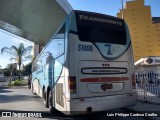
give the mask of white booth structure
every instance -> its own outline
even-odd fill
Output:
[[[136,62],[135,63],[135,70],[136,80],[144,80],[144,79],[148,81],[149,82],[153,82],[159,80],[160,80],[160,56],[147,56],[149,57],[145,57],[140,59]]]

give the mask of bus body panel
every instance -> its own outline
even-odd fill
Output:
[[[131,93],[132,91],[131,82],[129,74],[126,74],[129,72],[128,67],[128,63],[126,62],[117,62],[97,61],[80,61],[79,64],[79,72],[78,76],[79,84],[79,97],[86,97],[99,96],[112,95],[116,94],[116,95],[120,94]],[[108,65],[110,66],[108,67],[109,66],[104,67],[103,64]],[[116,74],[116,75],[113,74],[117,73]],[[81,89],[82,88],[84,89]]]
[[[89,113],[88,108],[91,108],[92,110],[92,112],[106,111],[109,110],[123,108],[133,106],[137,104],[137,95],[135,92],[132,96],[126,95],[128,94],[120,95],[108,96],[100,97],[86,98],[82,101],[79,99],[74,99],[66,102],[71,105],[69,110],[67,111],[62,111],[66,114],[70,114],[68,115],[73,114],[71,115],[84,114]]]
[[[74,63],[78,63],[77,64],[73,64],[74,68],[74,74],[72,74],[73,77],[75,75],[77,78],[77,96],[75,97],[84,97],[101,96],[119,94],[132,93],[132,84],[130,72],[132,73],[132,71],[130,71],[130,67],[131,67],[128,62],[129,61],[123,61],[125,60],[124,57],[126,57],[130,56],[130,52],[127,52],[125,56],[121,56],[124,58],[122,58],[123,60],[122,61],[120,57],[118,60],[120,61],[114,60],[116,61],[110,61],[103,58],[99,53],[99,52],[95,46],[91,43],[83,42],[79,41],[76,35],[70,34],[70,36],[69,40],[71,40],[71,41],[76,39],[76,41],[74,41],[74,54],[73,59],[74,57]],[[94,46],[93,47],[93,51],[78,51],[78,46],[83,44],[91,46],[90,45]],[[105,84],[105,83],[110,85],[113,87],[112,89],[104,90],[101,89],[102,85]],[[111,70],[111,72],[105,71],[107,70]],[[71,70],[73,73],[72,69]],[[97,88],[97,92],[96,90]]]
[[[45,66],[39,69],[35,72],[32,73],[32,84],[34,87],[34,92],[40,96],[41,97],[43,97],[43,90],[46,90],[49,85],[49,82],[47,78],[48,78],[48,73],[49,69],[48,71],[48,65]]]

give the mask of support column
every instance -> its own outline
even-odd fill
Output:
[[[33,55],[35,59],[37,57],[44,47],[39,45],[39,44],[34,43]]]

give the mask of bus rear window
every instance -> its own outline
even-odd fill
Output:
[[[119,18],[107,15],[96,13],[89,12],[83,11],[75,11],[75,13],[77,28],[78,36],[81,41],[91,42],[108,43],[123,45],[125,45],[127,44],[126,39],[126,31],[125,24],[124,20]]]
[[[108,43],[117,44],[126,45],[126,32],[124,31],[122,31],[114,29],[97,28],[93,27],[79,26],[78,26],[77,25],[78,35],[78,36],[81,41],[92,42]]]

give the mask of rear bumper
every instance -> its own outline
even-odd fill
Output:
[[[109,110],[115,109],[128,107],[133,106],[137,104],[137,95],[135,92],[132,96],[128,95],[125,94],[125,95],[108,96],[102,97],[85,98],[82,100],[85,100],[80,102],[80,99],[76,99],[68,101],[66,102],[70,102],[70,110],[66,111],[65,115],[66,114],[71,115],[84,114],[92,112],[97,112]]]

